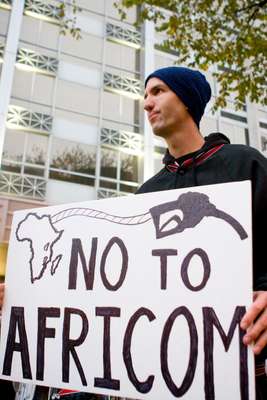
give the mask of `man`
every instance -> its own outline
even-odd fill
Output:
[[[246,329],[251,325],[253,326],[244,337],[245,344],[251,344],[255,342],[253,349],[257,359],[257,400],[266,400],[267,390],[267,380],[264,368],[264,361],[267,357],[266,353],[267,335],[267,271],[265,259],[265,237],[264,232],[267,225],[267,161],[257,150],[241,145],[230,145],[228,139],[223,134],[211,134],[208,138],[203,138],[199,130],[199,124],[206,105],[210,99],[211,93],[210,87],[204,76],[199,72],[187,68],[167,67],[156,71],[148,77],[145,83],[145,100],[144,107],[147,112],[150,123],[155,134],[164,138],[167,144],[168,149],[164,158],[165,168],[145,183],[139,188],[138,193],[142,193],[177,188],[245,180],[251,180],[253,197],[253,252],[254,278],[254,301],[241,322],[241,328]],[[0,285],[0,306],[4,295],[4,287]]]
[[[267,223],[267,160],[255,149],[242,145],[231,145],[227,137],[219,133],[214,133],[203,139],[199,129],[199,124],[205,108],[211,96],[211,90],[209,84],[201,73],[187,68],[177,67],[168,67],[157,70],[148,76],[145,82],[145,89],[144,106],[154,134],[165,139],[168,148],[163,160],[165,167],[157,174],[142,185],[136,193],[141,193],[235,181],[250,180],[252,184],[253,250],[253,263],[254,299],[253,303],[241,321],[241,328],[248,331],[243,340],[246,345],[251,344],[256,357],[256,380],[257,400],[267,399],[267,380],[264,363],[267,358],[267,270],[265,256],[265,234]]]

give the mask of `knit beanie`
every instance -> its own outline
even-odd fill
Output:
[[[198,71],[183,67],[170,66],[172,67],[167,67],[156,70],[147,77],[145,83],[145,87],[146,87],[148,80],[153,77],[160,79],[175,93],[188,109],[188,111],[198,127],[206,106],[211,97],[211,88],[204,75]]]

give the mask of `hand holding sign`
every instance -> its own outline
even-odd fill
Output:
[[[267,291],[255,291],[254,294],[254,301],[252,305],[247,312],[243,318],[241,322],[241,328],[248,330],[246,335],[244,336],[243,340],[246,345],[254,343],[253,352],[258,355],[263,349],[267,344]]]

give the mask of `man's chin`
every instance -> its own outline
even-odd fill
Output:
[[[166,131],[163,129],[159,127],[155,126],[153,127],[152,128],[154,135],[160,137],[165,138],[166,136]]]

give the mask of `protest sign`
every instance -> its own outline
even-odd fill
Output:
[[[254,400],[254,371],[252,350],[242,344],[243,331],[238,326],[252,298],[251,197],[249,182],[239,182],[159,192],[148,194],[71,204],[31,210],[19,211],[14,214],[9,248],[5,303],[3,311],[0,368],[2,378],[51,386],[139,399],[168,399],[180,397],[187,400],[216,399]]]

